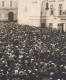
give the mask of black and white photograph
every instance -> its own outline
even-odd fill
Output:
[[[66,80],[66,0],[0,0],[0,80]]]

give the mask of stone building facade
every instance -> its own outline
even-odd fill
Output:
[[[34,26],[38,27],[43,26],[52,27],[58,29],[60,29],[62,31],[64,30],[66,33],[66,6],[65,8],[66,4],[66,0],[18,0],[20,1],[16,0],[0,0],[0,21],[17,21],[18,19],[18,24],[21,24]]]
[[[66,31],[66,9],[65,4],[66,6],[66,0],[31,0],[27,1],[29,0],[23,0],[25,1],[20,0],[19,3],[18,8],[19,6],[18,13],[18,22],[19,24],[23,24],[35,26],[39,26],[43,25],[44,26],[51,27],[62,30],[63,32],[63,30]]]
[[[18,11],[17,0],[0,0],[0,21],[17,21],[17,15]]]
[[[66,9],[65,4],[66,6],[66,0],[44,0],[42,5],[41,16],[41,20],[42,18],[41,23],[41,24],[48,27],[51,27],[56,28],[61,30],[59,31],[63,31],[63,29],[66,33]]]

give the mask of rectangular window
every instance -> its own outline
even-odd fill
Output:
[[[54,14],[53,5],[50,5],[50,15],[53,15]]]
[[[4,1],[2,1],[2,7],[4,7]]]
[[[12,7],[12,1],[10,1],[10,7]]]
[[[62,4],[59,4],[59,15],[62,15],[62,10],[63,12],[62,8]]]

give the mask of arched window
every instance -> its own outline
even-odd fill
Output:
[[[8,21],[12,22],[14,17],[14,16],[13,12],[9,12],[8,15]]]
[[[49,5],[48,0],[47,1],[46,6],[46,10],[50,9],[49,8]]]
[[[49,5],[47,1],[46,6],[46,10],[48,10],[49,9]]]

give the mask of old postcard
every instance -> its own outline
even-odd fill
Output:
[[[66,80],[66,0],[0,0],[0,80]]]

